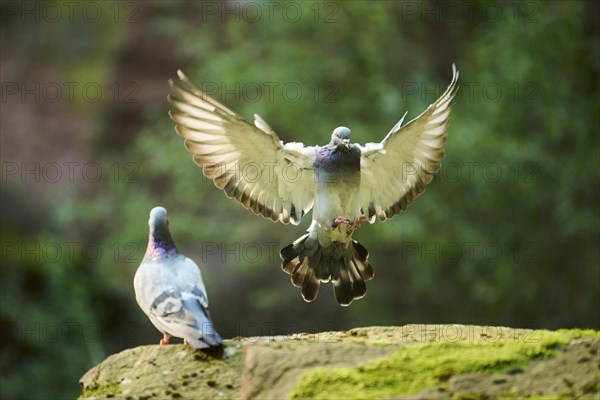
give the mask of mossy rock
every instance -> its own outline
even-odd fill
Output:
[[[121,399],[216,398],[221,397],[230,398],[239,397],[241,361],[241,345],[233,344],[205,352],[192,349],[188,346],[178,345],[161,346],[157,345],[142,346],[126,350],[111,356],[85,374],[80,380],[82,393],[80,398],[94,399],[117,398]]]
[[[127,350],[110,357],[81,377],[82,399],[122,398],[129,399],[174,398],[191,399],[238,398],[264,399],[353,398],[357,399],[382,398],[411,399],[506,399],[518,397],[542,399],[574,397],[596,399],[600,393],[599,332],[588,330],[570,330],[552,331],[457,325],[408,325],[400,327],[380,327],[358,328],[350,331],[227,340],[222,348],[205,351],[194,350],[183,345],[145,346]]]

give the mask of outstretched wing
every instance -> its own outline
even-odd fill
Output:
[[[450,104],[457,90],[458,72],[453,64],[453,78],[445,92],[419,116],[402,127],[403,117],[391,130],[381,143],[369,143],[362,147],[360,196],[361,212],[366,215],[373,224],[378,217],[382,222],[406,209],[418,195],[422,193],[440,167],[440,163],[444,155],[444,147],[451,108]]]
[[[315,181],[313,169],[314,147],[306,147],[301,143],[292,143],[284,144],[268,124],[255,114],[254,126],[192,84],[182,72],[178,71],[180,80],[176,82],[170,81],[171,93],[168,98],[173,107],[169,114],[171,118],[176,124],[176,132],[184,138],[186,149],[193,154],[193,159],[202,169],[205,175],[214,181],[215,185],[246,208],[271,220],[298,225],[301,219],[313,206]]]

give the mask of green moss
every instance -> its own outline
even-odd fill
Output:
[[[526,337],[496,339],[487,337],[463,339],[451,342],[441,341],[413,344],[408,344],[397,350],[390,356],[360,365],[355,368],[317,369],[305,373],[301,378],[299,383],[290,394],[291,399],[309,398],[320,399],[338,398],[359,399],[379,398],[415,394],[447,380],[453,375],[475,372],[497,373],[527,365],[531,360],[551,357],[557,354],[560,348],[579,337],[599,337],[600,333],[592,330],[563,330],[555,332],[543,331],[535,331]]]
[[[393,345],[394,343],[394,342],[390,340],[380,339],[377,339],[370,341],[369,344],[375,346],[386,346]]]
[[[558,395],[550,395],[546,396],[542,395],[534,395],[525,397],[516,393],[511,392],[508,392],[498,395],[498,400],[513,400],[519,398],[530,400],[569,400],[573,399],[573,395],[568,394]]]
[[[88,398],[98,396],[100,395],[108,397],[112,397],[120,393],[120,384],[112,382],[103,382],[105,383],[95,384],[86,389],[81,395],[82,398]]]

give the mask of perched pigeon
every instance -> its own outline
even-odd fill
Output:
[[[254,126],[192,84],[182,72],[178,70],[179,82],[170,81],[171,93],[168,98],[173,107],[169,117],[176,123],[176,132],[185,139],[185,146],[207,177],[213,180],[216,186],[247,208],[274,221],[296,224],[313,207],[312,222],[306,234],[281,250],[282,269],[290,275],[294,286],[301,287],[304,300],[311,302],[316,298],[321,282],[333,282],[336,300],[342,305],[348,305],[355,299],[362,298],[366,292],[365,281],[374,278],[373,269],[369,263],[367,250],[351,237],[360,224],[366,221],[385,220],[400,213],[422,192],[438,170],[443,157],[452,99],[457,89],[458,72],[453,64],[453,78],[446,91],[417,118],[402,126],[404,116],[379,143],[368,143],[364,146],[349,143],[350,129],[340,126],[333,131],[330,143],[324,146],[305,147],[302,143],[283,143],[269,125],[255,113]]]
[[[222,339],[215,330],[208,309],[208,300],[205,287],[198,266],[190,259],[179,253],[174,243],[168,228],[169,223],[166,209],[162,207],[155,207],[150,211],[149,226],[149,241],[145,256],[134,277],[134,285],[137,301],[142,310],[146,313],[154,326],[164,334],[159,344],[168,344],[170,336],[180,337],[192,347],[198,349],[221,345]]]

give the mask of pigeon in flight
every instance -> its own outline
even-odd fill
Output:
[[[255,113],[254,126],[192,84],[182,72],[178,71],[179,81],[170,81],[171,91],[168,99],[172,106],[169,115],[176,124],[176,131],[184,139],[184,144],[206,176],[214,181],[215,185],[246,208],[271,220],[298,225],[305,214],[313,208],[312,222],[306,234],[281,250],[282,270],[291,275],[293,285],[301,288],[303,299],[309,302],[316,298],[321,282],[332,282],[337,301],[345,306],[366,294],[366,281],[374,277],[366,248],[351,238],[354,232],[363,222],[384,221],[402,212],[425,188],[439,168],[444,152],[452,100],[457,90],[458,72],[453,64],[453,78],[445,92],[418,117],[403,125],[405,114],[380,143],[368,143],[364,146],[350,143],[350,129],[342,126],[335,129],[328,145],[307,147],[300,143],[284,143],[263,119]]]
[[[215,330],[208,309],[208,300],[205,287],[198,266],[190,259],[179,253],[173,241],[168,227],[169,223],[166,209],[162,207],[155,207],[150,211],[149,226],[149,239],[146,254],[134,277],[134,287],[138,304],[156,328],[163,333],[163,339],[159,340],[161,345],[168,344],[170,336],[183,338],[184,342],[197,349],[222,345],[222,339]]]

